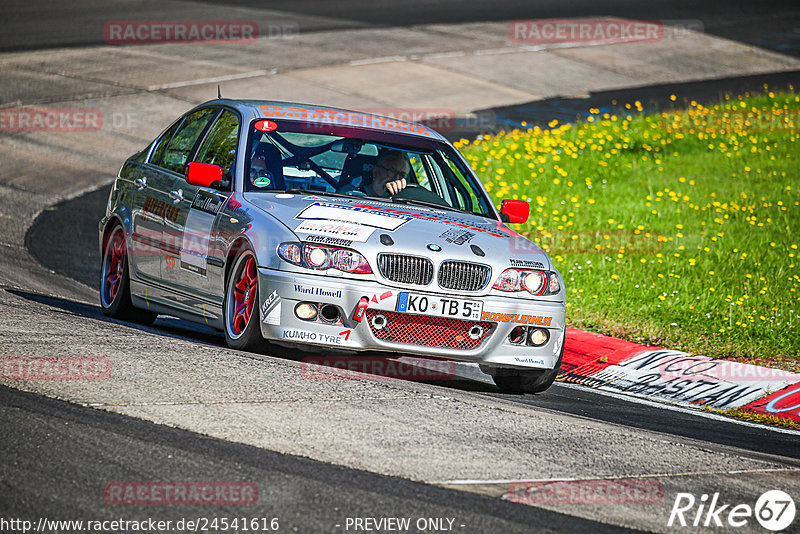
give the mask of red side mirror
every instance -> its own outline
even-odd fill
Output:
[[[530,210],[530,206],[527,201],[506,199],[502,201],[501,209],[501,213],[507,217],[507,222],[512,223],[525,223],[528,219]]]
[[[212,183],[223,179],[223,169],[219,166],[211,164],[207,164],[196,162],[192,162],[187,165],[185,175],[188,183],[202,187],[210,187]]]

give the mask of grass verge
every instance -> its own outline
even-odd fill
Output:
[[[718,410],[707,407],[704,407],[700,410],[720,415],[732,417],[748,421],[777,427],[800,430],[800,423],[791,419],[774,415],[762,414],[740,409],[722,410]]]
[[[639,115],[640,103],[628,104],[615,114],[598,113],[575,125],[550,124],[550,129],[517,129],[457,144],[497,202],[507,197],[528,200],[532,206],[531,219],[517,229],[546,249],[565,279],[568,298],[568,318],[571,326],[648,344],[800,372],[800,274],[797,267],[800,239],[800,94],[770,92],[765,88],[764,95],[732,97],[708,109],[692,101],[685,110]]]

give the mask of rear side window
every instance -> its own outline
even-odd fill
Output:
[[[222,167],[224,175],[230,177],[230,171],[235,159],[238,138],[239,120],[235,113],[229,110],[224,110],[212,127],[194,160],[202,163],[213,164]]]
[[[211,108],[207,108],[193,113],[186,117],[180,127],[169,142],[164,152],[159,165],[177,173],[182,174],[190,154],[197,141],[209,123],[214,117],[219,109]]]

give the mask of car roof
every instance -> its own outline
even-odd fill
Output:
[[[227,99],[215,99],[200,105],[224,105],[236,108],[243,113],[247,112],[254,118],[272,118],[286,120],[307,121],[340,126],[358,127],[394,133],[447,142],[443,136],[431,128],[418,123],[404,121],[390,117],[353,110],[292,102],[261,100]]]

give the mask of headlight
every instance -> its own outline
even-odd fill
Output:
[[[503,291],[512,292],[526,291],[533,295],[550,295],[560,293],[561,287],[557,273],[532,270],[510,269],[506,269],[497,279],[492,288]]]
[[[360,274],[373,273],[366,259],[358,252],[348,249],[301,243],[282,243],[278,248],[278,255],[285,261],[303,267],[319,270],[324,270],[332,268],[345,272]]]

